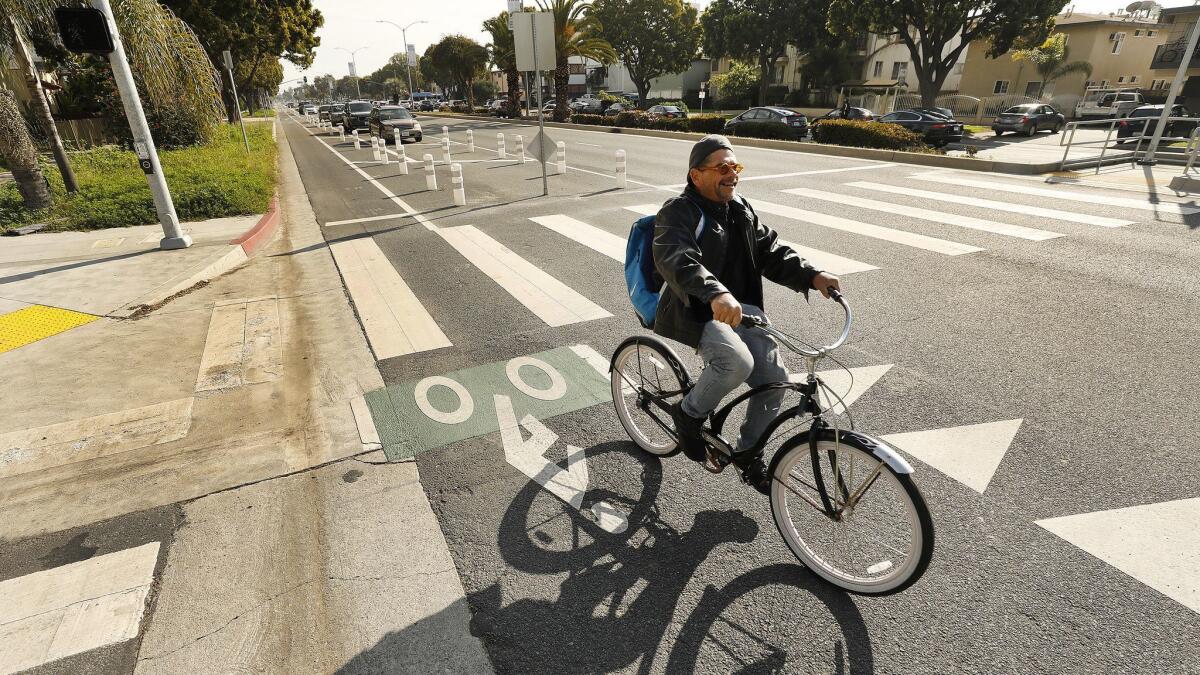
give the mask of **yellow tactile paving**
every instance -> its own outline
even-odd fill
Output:
[[[0,354],[93,321],[100,318],[94,315],[40,305],[34,305],[0,315]]]

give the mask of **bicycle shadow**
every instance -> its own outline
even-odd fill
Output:
[[[512,568],[546,577],[546,585],[524,582],[520,592],[527,597],[507,601],[503,580],[468,596],[472,634],[481,638],[498,669],[529,674],[590,673],[621,671],[647,673],[664,669],[655,659],[667,658],[666,672],[785,672],[790,644],[744,638],[756,629],[752,625],[731,649],[732,657],[713,658],[714,644],[731,643],[723,626],[737,620],[721,617],[738,599],[763,587],[789,586],[814,596],[834,614],[843,638],[827,670],[854,673],[874,672],[871,645],[860,613],[847,595],[819,581],[798,564],[777,564],[743,574],[719,589],[709,585],[680,628],[676,614],[695,602],[695,593],[686,594],[699,568],[721,544],[749,544],[759,533],[758,522],[735,509],[698,512],[687,531],[678,531],[662,521],[654,504],[661,478],[661,464],[625,442],[596,446],[587,456],[617,451],[637,456],[643,464],[644,489],[641,498],[632,503],[628,530],[616,535],[605,531],[579,511],[563,506],[563,515],[571,518],[574,532],[568,549],[552,549],[563,544],[541,529],[547,502],[536,484],[521,491],[505,514],[499,533],[499,548],[506,563]],[[600,490],[588,497],[590,502],[617,500],[619,496]],[[771,623],[789,620],[804,622],[804,616],[769,617]],[[713,660],[733,662],[715,667]]]

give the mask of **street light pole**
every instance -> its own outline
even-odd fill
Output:
[[[356,52],[368,48],[366,47],[360,47],[353,50],[336,46],[335,48],[350,53],[352,60],[352,67],[354,71],[353,75],[355,78],[357,98],[362,99],[361,91],[360,78],[358,74],[356,59]]]
[[[414,25],[428,23],[427,21],[423,20],[414,21],[402,27],[393,22],[385,20],[378,20],[379,23],[386,23],[398,28],[402,31],[402,38],[405,51],[407,77],[409,88],[409,98],[411,101],[414,93],[412,78],[412,64],[408,54],[408,47],[406,35],[406,31]]]

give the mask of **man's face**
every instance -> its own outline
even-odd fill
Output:
[[[711,201],[722,203],[726,203],[732,200],[739,180],[738,175],[731,170],[723,174],[721,170],[721,164],[736,164],[735,154],[729,149],[719,149],[710,154],[699,167],[689,170],[689,176],[700,194]]]

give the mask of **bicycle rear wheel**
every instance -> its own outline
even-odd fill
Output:
[[[670,414],[665,408],[681,399],[690,385],[687,371],[669,347],[654,339],[642,337],[626,341],[618,348],[610,375],[612,396],[618,417],[630,438],[646,452],[659,456],[668,456],[679,452],[676,433]]]
[[[931,561],[934,539],[933,523],[924,499],[908,474],[898,474],[852,437],[844,435],[836,441],[834,429],[822,430],[815,459],[805,434],[794,437],[781,448],[782,457],[775,463],[770,499],[777,527],[791,550],[805,565],[827,581],[855,594],[886,595],[903,590],[918,580]],[[826,515],[817,483],[823,483],[833,510],[844,509],[836,520]]]

